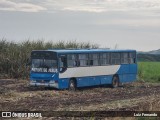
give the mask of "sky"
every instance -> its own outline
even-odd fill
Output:
[[[115,46],[120,49],[135,49],[139,51],[148,51],[153,50],[160,49],[160,0],[0,0],[0,39],[7,39],[8,41],[21,42],[29,39],[32,40],[40,40],[56,42],[59,41],[66,41],[89,42],[92,44],[98,44],[102,48],[115,48]]]

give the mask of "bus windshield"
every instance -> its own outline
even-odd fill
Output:
[[[49,59],[32,59],[32,72],[57,72],[57,60]]]

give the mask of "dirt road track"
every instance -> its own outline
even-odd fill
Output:
[[[113,109],[120,110],[133,110],[144,109],[155,110],[159,109],[160,111],[160,84],[153,84],[141,83],[137,82],[125,85],[122,87],[116,88],[114,89],[109,87],[103,86],[100,87],[82,88],[75,92],[70,92],[67,90],[54,90],[56,89],[47,90],[43,88],[32,88],[28,87],[28,81],[26,80],[5,80],[1,79],[0,82],[0,105],[1,110],[11,110],[15,111],[22,110],[38,110],[42,111],[51,110],[109,110]],[[148,104],[152,104],[152,108],[148,105]],[[156,107],[153,107],[154,102],[156,105]]]

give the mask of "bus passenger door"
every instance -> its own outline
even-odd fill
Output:
[[[62,73],[66,71],[67,69],[67,60],[66,55],[61,55],[59,58],[59,72]]]

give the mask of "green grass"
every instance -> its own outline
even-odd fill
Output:
[[[146,82],[160,82],[160,62],[139,62],[138,65],[138,79]]]

